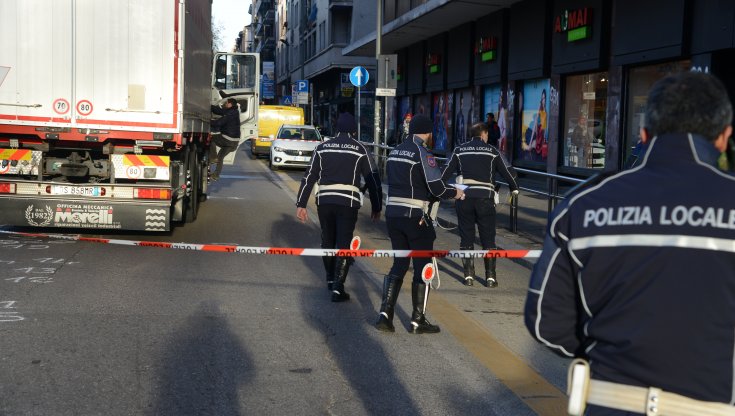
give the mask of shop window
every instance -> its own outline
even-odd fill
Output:
[[[521,122],[520,137],[516,141],[515,150],[516,160],[535,162],[546,162],[548,153],[548,117],[547,110],[549,102],[548,94],[550,89],[550,79],[539,79],[524,82],[523,88],[518,97],[521,114]]]
[[[602,169],[605,165],[605,142],[608,76],[607,72],[571,76],[567,77],[565,87],[565,100],[562,151],[563,157],[561,166],[592,169]]]
[[[691,66],[691,60],[684,60],[682,61],[672,62],[635,68],[631,68],[629,72],[627,110],[627,121],[623,138],[624,156],[626,161],[630,155],[632,150],[636,145],[640,139],[639,129],[644,126],[645,122],[644,118],[645,108],[649,91],[655,82],[669,75],[689,70]]]

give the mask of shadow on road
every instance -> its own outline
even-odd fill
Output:
[[[312,271],[312,275],[317,281],[317,289],[304,291],[301,300],[305,318],[311,326],[322,334],[330,353],[328,357],[341,371],[340,378],[334,380],[333,403],[338,404],[355,400],[355,394],[368,414],[420,415],[421,411],[414,401],[411,394],[402,383],[385,348],[385,343],[379,342],[376,337],[388,335],[379,332],[372,327],[372,320],[376,317],[379,306],[372,303],[370,294],[381,290],[382,278],[379,283],[365,278],[364,274],[353,264],[345,285],[347,292],[351,294],[351,301],[342,303],[332,303],[326,287],[322,262],[320,258],[303,258],[305,266]],[[287,247],[305,247],[318,246],[320,242],[320,231],[316,226],[296,224],[294,218],[283,215],[282,219],[273,223],[271,238],[274,244]],[[395,322],[397,332],[403,331],[402,322],[408,319],[406,313],[397,308]],[[340,415],[349,410],[360,412],[349,404],[329,411]],[[295,226],[304,227],[307,232],[297,234],[292,231]],[[342,387],[342,379],[350,384],[350,388]],[[370,324],[366,326],[366,318]]]
[[[153,414],[166,416],[205,415],[229,416],[242,414],[238,390],[253,380],[255,369],[252,359],[229,328],[227,321],[221,314],[217,305],[202,302],[196,315],[191,316],[168,343],[168,350],[164,352],[159,375],[158,400]]]

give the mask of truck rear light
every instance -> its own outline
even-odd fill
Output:
[[[0,183],[0,194],[15,194],[16,192],[16,184],[8,183]]]
[[[171,189],[147,188],[134,188],[133,193],[133,197],[137,199],[154,199],[167,200],[171,198]]]

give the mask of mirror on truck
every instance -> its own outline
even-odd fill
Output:
[[[224,54],[217,57],[215,65],[215,81],[214,86],[217,88],[225,88],[226,84],[227,72],[227,58]]]

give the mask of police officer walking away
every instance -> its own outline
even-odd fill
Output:
[[[641,137],[649,146],[639,166],[593,181],[563,200],[551,217],[541,256],[533,269],[525,309],[525,325],[536,339],[563,356],[580,358],[573,362],[572,392],[569,403],[575,414],[582,414],[586,401],[589,415],[663,414],[668,415],[735,415],[735,206],[735,178],[714,167],[732,132],[733,109],[723,84],[711,75],[685,71],[656,82],[648,97]]]
[[[214,152],[214,146],[210,147],[212,161],[216,163],[216,167],[215,172],[211,175],[212,180],[218,180],[223,166],[223,160],[225,156],[236,149],[238,145],[240,136],[240,121],[237,101],[233,98],[228,98],[224,105],[224,109],[217,106],[211,106],[212,113],[223,116],[210,122],[211,127],[219,130],[221,134],[212,136],[212,142],[220,148],[218,153],[215,159]]]
[[[474,250],[475,226],[477,224],[483,250],[497,249],[495,239],[496,234],[495,173],[499,173],[508,183],[512,192],[518,194],[518,189],[513,168],[506,165],[497,148],[488,143],[488,126],[483,123],[477,123],[471,127],[472,140],[456,148],[444,170],[443,177],[446,181],[456,170],[457,176],[457,183],[465,185],[465,199],[456,201],[456,210],[461,241],[460,250]],[[497,287],[496,258],[484,258],[486,287]],[[463,258],[465,285],[472,286],[475,277],[474,258]]]
[[[379,220],[382,207],[382,189],[377,167],[364,145],[351,136],[356,133],[357,126],[353,116],[346,112],[339,115],[336,125],[337,133],[335,138],[316,146],[311,163],[302,180],[297,196],[297,218],[303,223],[307,218],[306,207],[312,188],[316,187],[316,201],[321,230],[321,247],[328,249],[349,249],[357,219],[358,211],[362,204],[362,194],[359,188],[362,174],[369,191],[372,209],[371,217],[375,221]],[[326,272],[327,287],[332,293],[331,301],[338,302],[349,300],[350,296],[343,287],[350,267],[354,260],[350,257],[342,257],[324,256],[323,261]]]
[[[426,142],[430,140],[433,128],[432,120],[424,115],[416,115],[410,120],[409,137],[390,152],[386,166],[389,185],[388,197],[386,205],[386,222],[393,250],[432,250],[436,236],[429,213],[430,206],[440,199],[459,198],[463,197],[463,192],[448,185],[442,178],[434,156],[426,148]],[[410,264],[410,258],[395,258],[391,269],[384,279],[382,302],[376,326],[381,331],[394,332],[393,318],[395,304],[405,276]],[[440,327],[431,324],[426,318],[424,308],[427,292],[421,274],[424,266],[430,262],[431,258],[413,258],[414,275],[412,285],[412,303],[413,307],[410,331],[416,334],[440,332]]]

